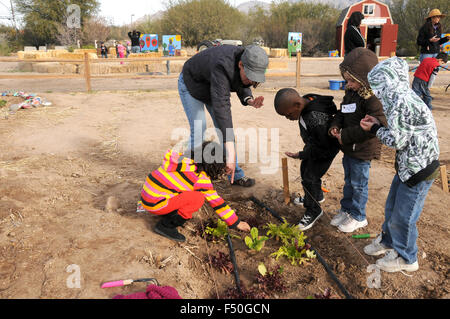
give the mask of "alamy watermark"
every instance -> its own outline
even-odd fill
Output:
[[[75,4],[72,4],[67,7],[66,14],[67,12],[67,18],[66,23],[68,28],[81,28],[81,7]]]
[[[239,164],[247,163],[254,164],[259,164],[260,174],[273,174],[277,173],[280,167],[280,147],[279,143],[280,137],[279,128],[235,128],[231,128],[226,131],[226,135],[234,133],[235,139],[235,149],[237,156],[237,160]],[[208,128],[202,127],[203,122],[199,120],[194,122],[194,145],[201,145],[202,141],[211,140],[216,140],[220,145],[223,140],[223,135],[220,130],[213,128]],[[190,142],[190,130],[186,128],[176,128],[172,130],[171,141],[177,141],[173,149],[181,152],[189,148]],[[212,158],[221,156],[216,153]],[[212,151],[205,149],[204,152]],[[248,148],[248,154],[246,151]]]
[[[72,274],[68,276],[66,280],[66,284],[67,288],[72,289],[80,289],[81,287],[81,273],[80,266],[79,266],[75,264],[72,264],[66,267],[66,271],[67,273],[71,273]]]
[[[368,288],[372,288],[379,289],[381,288],[381,271],[379,267],[375,264],[372,264],[367,267],[367,271],[368,273],[372,273],[367,279],[366,283],[367,283]]]

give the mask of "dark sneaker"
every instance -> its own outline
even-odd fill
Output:
[[[235,180],[232,185],[235,185],[245,187],[251,187],[255,185],[255,179],[250,178],[246,176],[244,176],[244,177],[238,180]]]
[[[307,211],[302,218],[298,226],[301,231],[304,231],[310,229],[319,218],[323,215],[323,211],[318,215],[316,216],[313,214]]]
[[[179,233],[177,229],[175,228],[170,228],[165,226],[160,222],[159,222],[155,225],[154,230],[155,232],[165,237],[178,242],[185,242],[186,240],[185,236]]]
[[[294,201],[293,201],[296,206],[302,206],[303,208],[304,204],[304,198],[303,196],[299,196],[295,198]],[[325,200],[325,198],[322,198],[322,199],[317,202],[319,203],[323,203]]]

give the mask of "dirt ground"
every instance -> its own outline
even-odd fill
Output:
[[[226,241],[208,242],[194,231],[215,215],[206,205],[181,231],[188,238],[186,243],[175,243],[154,233],[152,229],[158,218],[136,212],[136,203],[146,175],[159,166],[165,151],[187,138],[188,126],[176,89],[176,78],[162,80],[139,80],[151,89],[130,91],[97,91],[90,94],[78,92],[72,82],[16,81],[0,80],[1,90],[17,88],[22,83],[27,91],[35,85],[38,89],[32,91],[52,102],[53,106],[18,111],[15,115],[7,113],[7,107],[18,99],[0,97],[8,102],[0,112],[0,298],[111,298],[116,295],[145,291],[146,283],[137,283],[124,287],[101,289],[100,285],[107,281],[153,277],[162,285],[175,287],[183,299],[224,298],[227,290],[234,287],[234,275],[214,269],[204,260],[220,252],[229,253]],[[442,191],[440,179],[436,180],[429,193],[419,223],[419,271],[410,274],[381,272],[381,288],[369,288],[367,282],[371,274],[366,268],[377,260],[363,253],[363,247],[369,243],[370,239],[352,239],[350,235],[338,232],[329,222],[339,205],[343,184],[342,154],[338,154],[324,180],[325,187],[330,190],[323,205],[325,214],[313,228],[305,232],[309,241],[330,266],[349,293],[357,298],[395,299],[400,298],[450,298],[449,267],[449,216],[450,196]],[[231,187],[225,181],[217,182],[217,189],[243,219],[259,221],[260,234],[264,232],[263,224],[277,221],[247,198],[252,194],[292,223],[298,223],[304,209],[282,203],[282,186],[281,159],[286,151],[295,151],[303,147],[297,123],[278,116],[273,109],[273,98],[278,88],[294,85],[292,78],[271,79],[255,93],[265,97],[265,106],[259,110],[241,106],[236,96],[232,97],[233,122],[237,129],[268,128],[258,134],[259,141],[279,129],[279,148],[275,136],[269,137],[269,149],[262,155],[275,154],[275,171],[261,170],[269,165],[259,157],[257,164],[249,161],[252,145],[245,145],[246,160],[242,165],[247,175],[256,178],[258,184],[250,189]],[[345,297],[317,259],[303,266],[293,266],[285,259],[276,260],[270,256],[280,245],[271,238],[260,253],[251,253],[244,244],[245,233],[231,231],[241,239],[233,239],[241,281],[248,288],[256,287],[257,266],[262,262],[270,269],[282,265],[287,292],[267,292],[269,298],[307,298],[331,288],[334,299]],[[392,151],[384,147],[382,159],[371,163],[367,212],[369,225],[358,233],[378,233],[384,220],[384,205],[394,173]],[[438,129],[442,163],[450,164],[450,134],[448,93],[444,92],[445,75],[433,90],[435,108],[433,112]],[[326,78],[307,78],[302,84],[301,92],[334,95],[337,105],[341,101],[344,91],[329,91]],[[299,162],[289,159],[290,190],[294,194],[302,191],[299,179]],[[119,207],[105,207],[109,197],[118,199]],[[79,274],[80,282],[72,281]]]

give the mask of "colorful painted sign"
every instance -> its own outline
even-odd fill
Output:
[[[140,38],[140,42],[141,52],[149,51],[150,52],[158,52],[158,45],[159,47],[158,39],[158,35],[156,34],[142,34]]]
[[[450,41],[447,42],[442,44],[442,48],[443,52],[447,52],[445,53],[450,54]],[[441,37],[450,36],[450,33],[446,34],[442,34]]]
[[[288,39],[288,51],[290,56],[291,54],[292,53],[301,52],[302,50],[302,33],[294,32],[289,32]]]
[[[331,57],[339,57],[339,51],[337,50],[331,50],[333,51],[328,51],[328,56]]]
[[[181,35],[163,35],[163,45],[162,43],[163,48],[163,52],[164,56],[180,56],[181,52],[180,53],[181,47]]]

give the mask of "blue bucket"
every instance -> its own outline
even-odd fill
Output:
[[[340,88],[341,81],[337,80],[329,80],[329,86],[330,90],[339,90]]]
[[[341,81],[341,90],[345,90],[346,85],[346,81]]]

